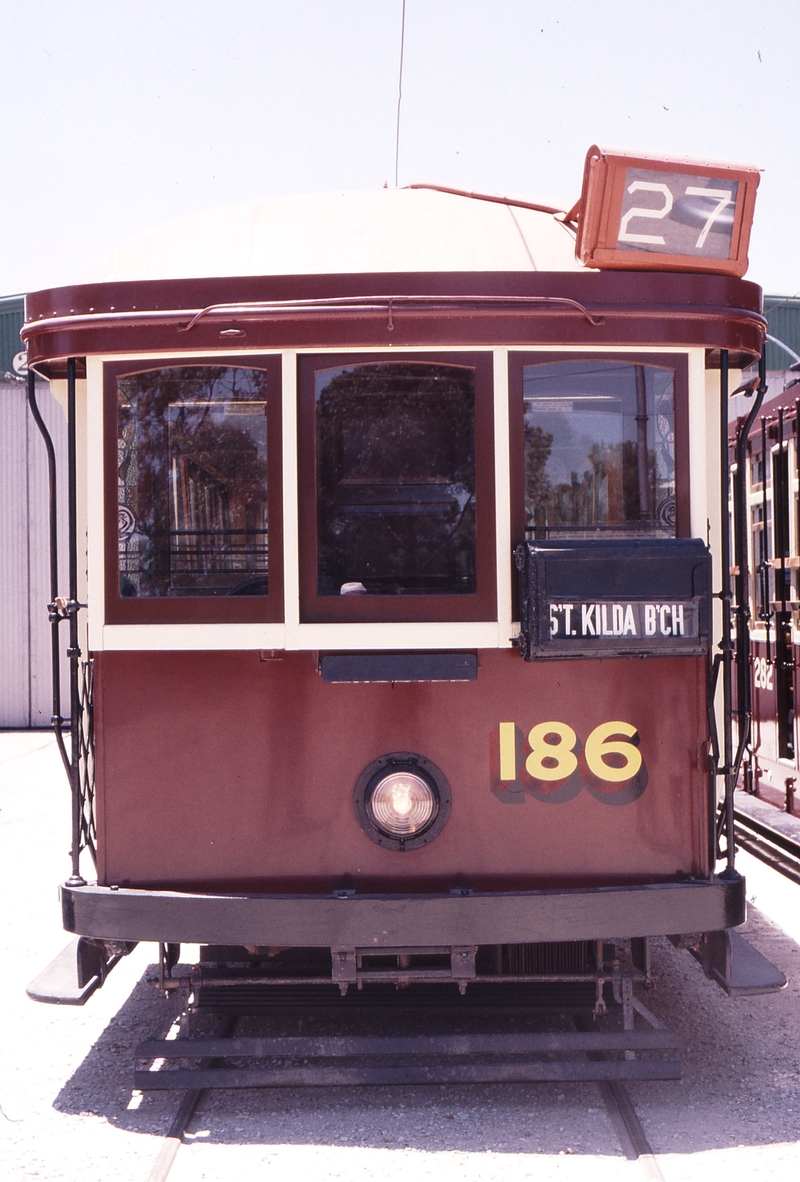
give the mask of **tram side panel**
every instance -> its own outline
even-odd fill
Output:
[[[796,746],[796,725],[793,708],[786,706],[786,694],[779,692],[778,671],[774,653],[775,647],[774,640],[769,646],[764,640],[756,639],[751,642],[751,654],[750,658],[753,712],[752,748],[753,752],[753,789],[768,802],[788,811],[796,811],[795,785],[798,773]],[[791,701],[796,703],[800,689],[797,683],[796,646],[791,647],[791,662],[784,674],[789,680],[791,688]],[[785,729],[793,739],[794,751],[790,754],[782,744],[781,723],[782,715]],[[789,800],[792,807],[786,808]]]
[[[483,650],[476,680],[457,683],[332,684],[322,681],[315,653],[280,653],[265,661],[258,652],[101,652],[95,658],[99,883],[107,885],[178,889],[324,892],[351,887],[360,891],[505,890],[677,881],[708,876],[705,748],[705,662],[698,658],[665,658],[523,662],[514,650]],[[399,752],[414,753],[440,768],[453,797],[449,820],[428,844],[412,849],[388,849],[371,840],[356,817],[353,788],[370,761]],[[608,778],[600,778],[587,765],[587,742],[611,721],[626,724],[636,735],[635,775],[624,780],[625,757],[607,758]]]
[[[798,456],[795,425],[796,407],[787,406],[783,391],[767,401],[760,417],[753,423],[746,446],[745,486],[749,529],[748,544],[748,598],[753,630],[749,654],[752,709],[751,757],[741,784],[772,804],[787,811],[796,811],[795,785],[798,773],[798,737],[795,706],[798,699],[796,630],[798,539]]]

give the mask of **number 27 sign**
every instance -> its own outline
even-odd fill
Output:
[[[579,207],[576,255],[585,265],[602,268],[674,269],[712,271],[741,276],[747,268],[747,251],[759,176],[757,168],[729,164],[662,159],[607,152],[593,146],[587,155],[582,196]]]

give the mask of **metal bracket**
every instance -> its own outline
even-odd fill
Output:
[[[331,957],[332,961],[331,974],[332,980],[339,985],[340,991],[343,997],[347,992],[349,985],[357,983],[358,977],[356,948],[337,948],[331,950]]]
[[[476,976],[476,969],[475,960],[478,946],[453,946],[451,950],[451,972],[453,979],[458,982],[459,990],[462,995],[466,992],[466,985],[469,980],[474,980]]]

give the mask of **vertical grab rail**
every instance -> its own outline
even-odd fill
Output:
[[[70,725],[71,738],[70,779],[72,799],[72,846],[71,851],[72,871],[67,885],[76,886],[86,885],[80,871],[80,857],[84,825],[83,802],[81,790],[81,723],[80,664],[81,650],[79,644],[78,613],[77,504],[76,407],[76,360],[69,357],[67,364],[68,470],[68,509],[69,579],[67,611],[69,627],[70,693],[71,710]]]
[[[725,792],[724,803],[724,820],[727,849],[727,865],[722,877],[732,878],[737,876],[734,863],[733,802],[733,782],[732,674],[733,656],[731,599],[731,547],[729,511],[730,479],[728,419],[729,381],[729,355],[727,349],[722,349],[720,357],[720,431],[721,527],[720,550],[722,585],[720,593],[722,608],[722,636],[720,644],[722,659],[723,731],[722,768],[718,770],[724,775]]]
[[[47,454],[49,494],[50,599],[48,610],[51,627],[52,715],[51,720],[61,757],[70,783],[71,795],[71,876],[67,881],[70,886],[83,886],[86,882],[80,872],[80,858],[86,826],[81,778],[83,706],[80,681],[80,657],[78,618],[77,496],[76,422],[76,361],[72,357],[67,364],[68,525],[69,573],[67,598],[58,594],[58,538],[56,458],[52,438],[43,420],[35,395],[35,374],[29,369],[27,386],[28,402],[32,415],[44,442]],[[70,749],[68,753],[64,741],[64,721],[61,712],[59,625],[66,618],[69,623],[69,646],[66,653],[70,662]]]
[[[54,731],[58,747],[67,775],[71,778],[70,760],[63,739],[63,718],[61,714],[61,674],[59,640],[59,624],[62,618],[58,608],[58,531],[57,508],[57,476],[55,450],[51,436],[43,419],[36,400],[34,371],[29,368],[27,376],[27,398],[31,414],[43,440],[47,456],[49,501],[50,599],[48,606],[49,620],[51,627],[51,657],[52,703],[51,725]]]
[[[751,716],[749,675],[749,608],[747,602],[747,518],[746,485],[744,466],[746,441],[766,393],[766,373],[764,352],[760,359],[756,398],[744,424],[737,433],[736,446],[737,473],[734,485],[733,510],[733,538],[736,573],[736,646],[732,638],[731,532],[728,508],[730,492],[729,433],[728,425],[729,361],[727,350],[722,350],[720,368],[721,494],[721,542],[722,588],[720,594],[722,613],[721,663],[723,700],[723,737],[722,766],[717,773],[724,775],[724,801],[720,819],[725,828],[727,865],[721,876],[728,878],[739,877],[735,869],[734,820],[734,792],[744,753],[749,740]],[[735,756],[733,741],[733,712],[732,695],[734,662],[736,666],[738,741]]]
[[[750,656],[750,637],[748,519],[746,466],[746,448],[750,433],[761,408],[767,390],[766,369],[766,348],[764,348],[759,363],[758,379],[755,388],[750,383],[746,389],[755,394],[754,402],[743,424],[739,428],[736,440],[736,453],[737,473],[734,483],[733,525],[734,529],[734,563],[737,569],[735,580],[736,597],[736,639],[735,650],[737,693],[738,748],[733,773],[734,789],[743,758],[750,742],[752,723],[752,697],[749,660]]]

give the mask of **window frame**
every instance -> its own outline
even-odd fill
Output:
[[[509,415],[512,551],[526,540],[525,530],[526,520],[524,497],[524,370],[526,366],[589,361],[620,362],[653,366],[673,370],[675,377],[675,468],[676,538],[691,538],[691,512],[688,357],[683,353],[660,353],[580,351],[570,352],[548,350],[540,352],[514,351],[509,354]]]
[[[198,624],[282,622],[284,618],[281,357],[239,354],[152,358],[105,362],[103,366],[104,434],[104,456],[105,622],[109,624]],[[127,598],[119,595],[118,480],[118,416],[117,379],[169,369],[184,369],[195,367],[240,368],[260,370],[267,373],[267,495],[269,530],[269,592],[262,596],[186,596]]]
[[[493,351],[421,352],[407,349],[390,352],[311,353],[298,356],[298,483],[300,546],[299,561],[300,623],[332,623],[455,622],[496,621],[497,615],[494,423]],[[317,589],[317,452],[315,375],[318,370],[356,365],[375,365],[404,362],[455,366],[475,371],[475,493],[476,515],[476,592],[462,595],[417,595],[319,596]]]

